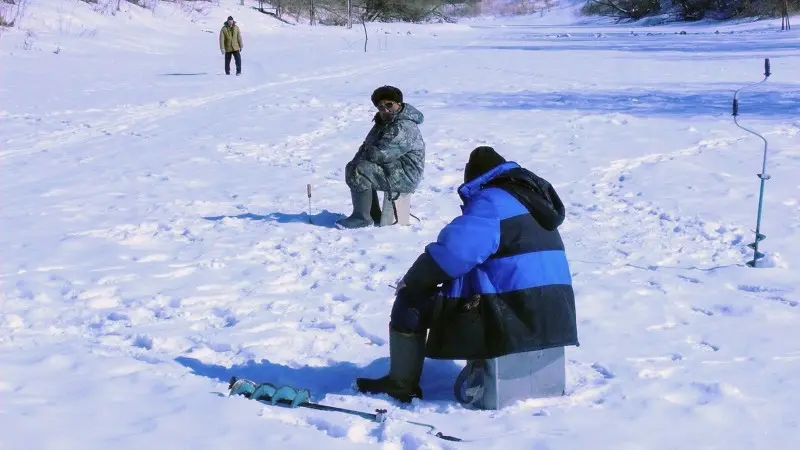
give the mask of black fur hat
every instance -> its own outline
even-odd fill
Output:
[[[393,101],[399,103],[403,103],[403,95],[401,90],[393,86],[384,85],[378,88],[372,93],[371,98],[372,103],[377,106],[380,101],[385,100]]]
[[[507,161],[491,147],[487,146],[479,146],[471,152],[469,160],[464,169],[464,182],[466,183],[482,175],[497,166]]]

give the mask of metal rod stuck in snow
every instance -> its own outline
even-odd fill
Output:
[[[312,214],[311,199],[312,195],[311,190],[311,184],[307,184],[307,189],[308,205],[309,203],[308,209],[309,219],[309,223],[311,223],[312,217],[311,219]]]
[[[770,179],[770,176],[766,174],[766,164],[768,152],[768,142],[764,136],[739,124],[738,119],[739,112],[738,93],[743,90],[764,83],[771,76],[770,62],[767,57],[764,64],[765,71],[763,80],[743,87],[735,91],[732,105],[734,121],[737,127],[757,136],[764,142],[761,173],[756,174],[760,180],[760,190],[758,204],[754,242],[748,245],[754,252],[753,259],[746,264],[750,267],[757,267],[757,261],[766,255],[758,251],[759,242],[767,238],[760,232],[763,207],[763,202],[765,187],[765,181]]]

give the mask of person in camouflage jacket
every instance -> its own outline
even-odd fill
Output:
[[[341,228],[359,228],[373,225],[380,221],[381,214],[377,192],[382,191],[393,195],[413,193],[423,178],[425,155],[425,144],[418,126],[424,122],[424,115],[412,105],[403,102],[403,94],[398,88],[391,86],[383,86],[376,89],[371,96],[372,103],[380,110],[374,116],[374,124],[354,157],[345,167],[345,181],[350,189],[354,212],[348,217],[337,222]]]

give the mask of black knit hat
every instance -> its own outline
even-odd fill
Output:
[[[466,183],[475,179],[497,166],[507,161],[491,147],[487,146],[479,146],[471,152],[469,160],[464,169],[464,182]]]
[[[228,16],[227,21],[232,21],[234,20],[232,16]]]
[[[378,88],[372,93],[371,98],[372,103],[377,106],[380,101],[386,100],[393,101],[399,103],[403,103],[403,95],[401,90],[393,86],[385,85]]]

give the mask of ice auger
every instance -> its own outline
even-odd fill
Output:
[[[369,413],[310,402],[311,393],[306,389],[300,389],[289,386],[283,386],[279,388],[270,383],[258,383],[234,376],[229,381],[229,396],[240,395],[273,406],[280,405],[292,408],[302,407],[312,409],[333,412],[338,412],[357,416],[380,424],[386,420],[387,409],[376,409],[374,413]],[[444,440],[453,441],[462,441],[462,439],[436,432],[436,428],[428,424],[405,420],[408,423],[429,428],[429,434]]]

